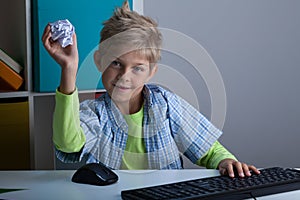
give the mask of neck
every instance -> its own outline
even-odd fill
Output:
[[[141,108],[143,104],[143,100],[142,96],[138,97],[134,98],[136,99],[132,99],[128,102],[115,102],[115,103],[121,112],[122,114],[127,115],[137,113]]]

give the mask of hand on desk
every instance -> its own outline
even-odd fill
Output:
[[[251,174],[250,170],[252,170],[254,173],[259,174],[260,172],[255,166],[240,162],[233,159],[225,159],[221,161],[220,162],[218,168],[222,176],[223,175],[229,175],[229,177],[234,177],[235,175],[234,171],[236,171],[240,177],[251,176]]]

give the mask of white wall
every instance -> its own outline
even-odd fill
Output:
[[[300,167],[300,162],[298,153],[300,141],[300,105],[300,92],[299,88],[300,82],[300,55],[300,1],[294,0],[253,0],[249,1],[241,0],[189,0],[183,1],[175,0],[144,0],[144,13],[158,21],[160,27],[167,28],[181,32],[194,39],[206,49],[219,69],[225,85],[227,100],[227,108],[225,124],[223,129],[224,133],[220,141],[241,160],[257,165],[258,167],[277,166]],[[211,117],[211,101],[207,86],[202,78],[184,56],[175,55],[171,52],[163,52],[162,64],[173,68],[186,77],[196,94],[196,100],[199,104],[199,110],[209,118]],[[184,94],[188,101],[195,102],[195,98],[189,98]],[[173,90],[178,85],[168,87]],[[187,88],[184,86],[181,90],[186,92]],[[190,49],[186,48],[187,53],[191,53]],[[168,74],[161,74],[169,79]]]

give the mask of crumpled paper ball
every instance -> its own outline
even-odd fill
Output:
[[[59,20],[50,24],[52,36],[52,40],[54,41],[58,40],[58,41],[61,45],[64,48],[69,45],[73,45],[73,41],[72,36],[75,30],[75,27],[69,22],[70,21],[66,19],[64,20]]]

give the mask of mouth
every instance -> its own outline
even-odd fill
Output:
[[[131,88],[129,86],[125,86],[121,85],[113,84],[114,87],[121,90],[128,90]]]

